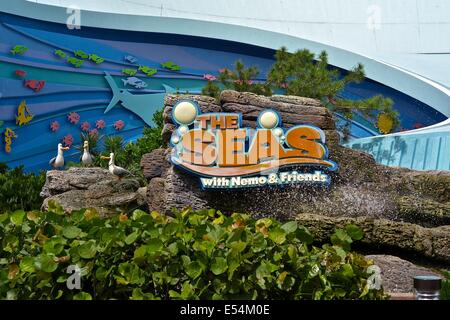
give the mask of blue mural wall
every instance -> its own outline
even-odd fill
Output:
[[[27,171],[37,172],[42,169],[49,169],[48,160],[55,155],[58,142],[74,146],[81,144],[80,132],[107,135],[120,135],[127,141],[133,141],[140,136],[145,125],[152,125],[151,114],[156,110],[162,108],[164,95],[173,91],[199,93],[207,81],[208,75],[217,76],[222,67],[232,68],[235,61],[240,58],[246,65],[257,65],[261,71],[261,81],[265,77],[273,61],[273,50],[233,42],[176,35],[99,29],[84,27],[79,30],[68,30],[65,25],[46,22],[0,13],[0,127],[2,142],[0,153],[0,162],[5,162],[11,167],[23,165]],[[401,116],[401,128],[407,129],[434,124],[447,118],[421,102],[379,83],[367,79],[363,83],[349,86],[341,93],[342,97],[353,99],[366,98],[380,93],[392,98]],[[352,137],[364,137],[376,134],[374,125],[361,117],[357,117],[351,131]],[[80,155],[74,147],[66,155],[68,161],[77,161]]]

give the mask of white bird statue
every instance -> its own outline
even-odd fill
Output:
[[[108,160],[109,160],[109,172],[114,175],[117,176],[120,181],[123,177],[131,175],[131,173],[125,169],[114,164],[114,153],[110,153],[110,156],[108,157],[102,156],[101,159]]]
[[[83,146],[83,154],[81,158],[81,161],[83,165],[88,166],[92,165],[94,160],[94,157],[90,153],[89,146],[89,142],[86,140],[85,139]]]
[[[49,162],[49,163],[54,169],[58,169],[64,167],[64,160],[63,151],[71,149],[68,147],[63,147],[61,143],[59,143],[58,146],[58,152],[56,157],[52,158]]]

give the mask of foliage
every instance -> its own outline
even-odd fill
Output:
[[[446,271],[442,271],[443,275],[447,278],[445,279],[444,279],[442,283],[441,294],[441,299],[444,300],[450,300],[450,272]]]
[[[392,130],[399,126],[398,115],[392,107],[393,101],[380,95],[375,96],[368,99],[357,101],[339,98],[339,95],[346,86],[352,83],[359,83],[364,80],[365,75],[363,64],[358,64],[343,77],[337,68],[329,68],[328,56],[326,52],[322,51],[315,60],[315,54],[306,49],[299,50],[294,53],[289,53],[283,46],[275,55],[276,61],[269,72],[268,77],[269,82],[281,88],[286,88],[286,94],[313,98],[322,100],[326,99],[326,105],[336,112],[343,114],[346,118],[351,119],[353,115],[353,111],[357,110],[370,118],[374,121],[380,112],[393,120]]]
[[[213,81],[209,81],[206,86],[202,90],[202,94],[218,98],[221,90],[221,88],[233,90],[241,92],[252,92],[261,95],[271,95],[271,91],[270,87],[267,83],[263,82],[262,83],[256,80],[259,74],[259,69],[255,66],[253,66],[246,68],[241,60],[237,60],[235,63],[235,69],[231,70],[226,68],[222,69],[219,75],[218,79],[221,85],[221,87]]]
[[[25,173],[22,165],[13,169],[9,169],[6,164],[2,163],[0,166],[0,212],[9,211],[13,211],[18,209],[29,210],[41,208],[42,200],[39,195],[44,184],[45,180],[45,175],[42,173],[37,175],[30,173]]]
[[[381,299],[386,297],[381,290],[369,289],[367,268],[371,262],[365,260],[363,256],[349,251],[349,243],[362,235],[354,225],[346,230],[337,230],[332,244],[325,244],[320,248],[312,245],[313,238],[307,229],[292,221],[283,224],[270,218],[264,218],[256,221],[243,214],[234,214],[230,217],[213,210],[206,210],[194,212],[189,209],[174,211],[172,217],[153,212],[149,214],[136,209],[130,217],[122,214],[102,220],[94,210],[88,209],[65,215],[61,207],[50,201],[50,212],[20,211],[0,215],[0,235],[1,241],[0,264],[0,299],[243,299]],[[69,265],[78,265],[81,276],[81,290],[68,290],[67,283],[73,284],[71,278],[73,274],[67,273]]]
[[[81,132],[80,135],[81,144],[75,147],[82,154],[83,154],[84,148],[84,141],[88,141],[90,154],[94,156],[94,157],[98,155],[99,141],[100,141],[104,138],[103,134],[101,137],[97,134],[85,133]]]

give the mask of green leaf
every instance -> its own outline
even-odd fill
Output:
[[[62,231],[62,235],[68,239],[73,239],[79,236],[82,230],[79,228],[75,226],[66,226],[68,227],[64,227]]]
[[[34,258],[29,256],[25,256],[21,261],[19,266],[21,271],[24,272],[33,273],[35,270]]]
[[[83,244],[78,247],[78,254],[79,254],[81,258],[87,259],[91,259],[92,258],[96,255],[97,251],[95,240],[91,240]]]
[[[351,265],[347,263],[348,264],[344,264],[341,268],[342,269],[341,272],[343,276],[349,278],[353,277],[354,274],[353,269]]]
[[[348,234],[353,240],[361,240],[363,237],[363,231],[357,226],[353,224],[350,224],[345,227],[345,230]]]
[[[125,239],[125,243],[129,245],[136,241],[136,238],[137,240],[139,234],[138,231],[136,231],[128,235]]]
[[[36,269],[46,272],[50,273],[53,272],[57,269],[58,265],[55,261],[53,257],[45,254],[39,254],[34,260],[34,265]]]
[[[310,232],[307,228],[303,226],[299,226],[296,232],[296,236],[299,240],[308,245],[308,244],[312,244],[314,239],[313,238],[312,234]]]
[[[78,293],[73,296],[73,300],[92,300],[92,297],[90,293],[84,292],[80,292]]]
[[[145,256],[148,251],[148,247],[147,245],[143,245],[139,247],[134,251],[134,258],[137,259],[145,257]]]
[[[8,219],[9,216],[8,213],[2,213],[4,214],[0,214],[0,223],[1,223]]]
[[[188,264],[187,265],[185,269],[186,273],[190,278],[195,279],[199,277],[202,273],[202,268],[199,262],[195,261],[193,261]]]
[[[269,238],[274,242],[277,244],[281,244],[285,242],[286,240],[286,234],[284,230],[278,227],[274,229],[269,231]]]
[[[214,257],[214,261],[211,266],[211,270],[213,274],[218,275],[222,274],[223,273],[228,269],[227,260],[224,258],[220,257],[216,257],[215,259]]]
[[[288,234],[292,233],[296,231],[298,226],[297,221],[291,221],[282,225],[281,228]]]
[[[178,223],[174,222],[170,222],[165,226],[163,230],[163,234],[167,236],[171,236],[175,234],[179,229],[179,227]]]
[[[134,210],[132,215],[131,219],[135,221],[140,219],[140,218],[144,216],[148,216],[149,215],[145,212],[141,210],[137,209],[138,210]]]
[[[64,249],[65,241],[62,237],[58,236],[53,236],[53,237],[49,239],[44,243],[43,248],[45,252],[51,254],[55,255],[59,255],[62,251]]]
[[[153,253],[159,251],[163,248],[163,243],[160,239],[156,238],[154,238],[149,240],[147,245],[148,251],[149,253]]]
[[[22,225],[24,218],[26,214],[25,211],[21,210],[20,210],[13,212],[10,217],[11,222],[15,225],[19,226]]]

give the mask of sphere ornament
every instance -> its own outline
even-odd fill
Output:
[[[182,135],[186,134],[189,130],[189,128],[187,126],[183,125],[178,128],[178,132]]]
[[[194,102],[190,101],[181,101],[175,105],[172,112],[172,116],[174,121],[181,125],[188,125],[194,122],[194,121],[198,114],[198,108],[196,104]]]
[[[180,142],[180,138],[177,136],[173,136],[171,139],[172,144],[176,145],[177,144]]]
[[[279,116],[275,111],[271,110],[268,110],[261,113],[258,120],[261,127],[262,127],[266,129],[272,129],[276,127],[280,121],[279,120]]]
[[[278,137],[279,137],[283,136],[283,132],[284,133],[282,129],[280,128],[275,128],[273,131],[274,135]]]

